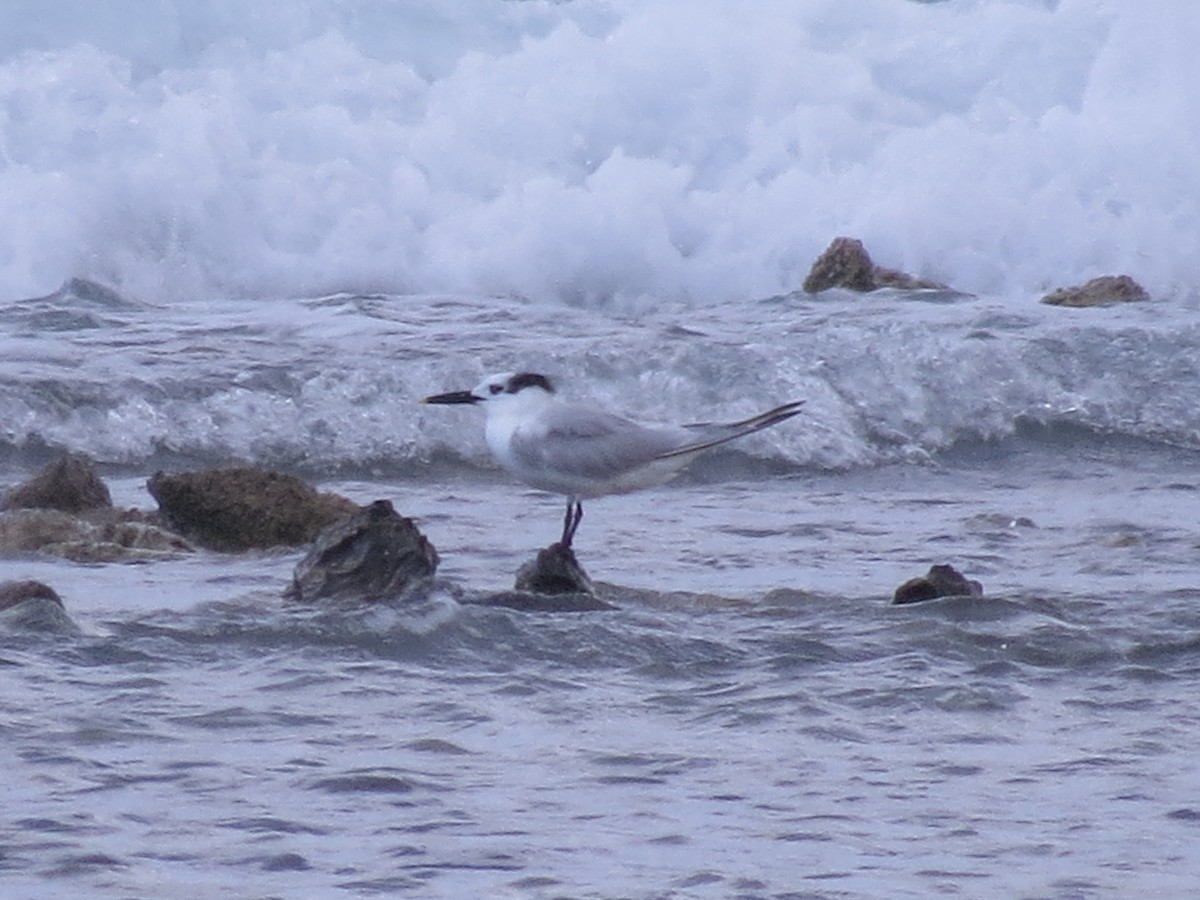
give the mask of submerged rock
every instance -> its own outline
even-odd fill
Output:
[[[62,598],[49,586],[37,580],[0,582],[0,620],[5,626],[28,630],[58,632],[79,630],[66,612]]]
[[[932,565],[927,574],[907,581],[897,588],[893,597],[893,604],[910,604],[950,596],[982,596],[983,590],[980,582],[968,579],[950,565]]]
[[[899,271],[876,266],[860,240],[846,237],[839,237],[834,239],[813,265],[803,284],[803,290],[808,293],[816,293],[835,287],[841,287],[860,292],[868,292],[888,287],[907,290],[931,289],[948,290],[947,285],[919,278]]]
[[[1103,276],[1092,279],[1083,285],[1058,289],[1044,296],[1041,302],[1046,304],[1076,308],[1111,305],[1116,303],[1149,300],[1149,293],[1130,276],[1120,276]]]
[[[135,561],[169,558],[193,551],[193,547],[181,536],[141,520],[141,514],[135,511],[99,510],[77,515],[54,509],[18,509],[0,512],[0,557],[36,553],[46,554],[84,563]]]
[[[112,508],[111,493],[98,475],[90,459],[82,455],[69,453],[43,467],[27,481],[8,491],[0,502],[0,510],[21,509],[54,509],[73,513],[87,510]]]
[[[102,308],[111,308],[115,309],[135,307],[139,305],[125,297],[111,287],[83,278],[74,277],[68,279],[52,294],[35,299],[46,301],[55,301],[60,303],[67,301],[73,304],[84,304]]]
[[[421,580],[431,578],[435,574],[439,560],[436,550],[410,519],[399,516],[388,500],[378,500],[354,514],[325,528],[320,534],[307,554],[296,566],[292,585],[285,591],[284,598],[306,602],[329,600],[375,601],[399,596]]]
[[[31,600],[42,600],[63,606],[61,598],[52,588],[41,582],[32,580],[0,582],[0,610],[6,610],[21,603]]]
[[[523,565],[516,573],[515,591],[554,595],[575,593],[595,596],[595,588],[571,549],[556,543],[539,551],[535,559]]]
[[[250,466],[218,468],[172,474],[156,473],[146,484],[168,523],[191,540],[209,549],[230,552],[279,546],[301,546],[314,540],[322,529],[355,512],[359,507],[350,500],[335,494],[319,492],[299,478],[270,470]]]
[[[47,332],[69,332],[109,327],[123,327],[129,320],[121,314],[126,311],[145,308],[145,304],[125,297],[110,287],[80,278],[72,278],[64,282],[53,294],[16,301],[6,305],[6,314],[40,334]]]

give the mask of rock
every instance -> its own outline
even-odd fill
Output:
[[[45,466],[30,479],[9,491],[0,503],[0,509],[54,509],[71,512],[113,507],[108,488],[97,474],[91,461],[85,456],[69,453]]]
[[[980,582],[967,579],[951,565],[932,565],[927,574],[907,581],[897,588],[893,597],[893,604],[910,604],[948,596],[982,596],[983,590]]]
[[[39,600],[55,603],[60,607],[64,606],[60,597],[51,587],[43,583],[32,580],[0,582],[0,611],[9,609],[17,605],[30,600]]]
[[[1111,305],[1116,303],[1149,300],[1149,293],[1130,276],[1120,276],[1102,276],[1091,280],[1080,286],[1058,289],[1044,296],[1041,302],[1046,304],[1076,308]]]
[[[38,581],[11,581],[0,583],[0,625],[7,630],[16,630],[63,634],[79,634],[80,629],[67,612],[61,598],[52,588]]]
[[[46,301],[68,301],[74,305],[84,304],[107,309],[133,308],[138,306],[111,287],[83,278],[74,277],[67,280],[52,294],[35,299]]]
[[[124,297],[112,288],[82,278],[72,278],[65,282],[52,294],[14,302],[6,308],[6,314],[10,314],[25,326],[39,332],[67,332],[109,327],[120,327],[128,324],[128,319],[121,313],[146,308],[144,304]]]
[[[51,509],[18,509],[0,512],[0,557],[36,553],[51,555],[83,563],[138,561],[175,557],[194,550],[181,536],[140,520],[141,513],[134,511],[99,510],[77,515]]]
[[[307,554],[296,566],[292,585],[285,591],[284,598],[306,602],[325,600],[375,601],[399,596],[415,584],[434,575],[439,561],[436,550],[410,519],[399,516],[388,500],[378,500],[354,514],[325,528],[320,534]]]
[[[192,541],[209,549],[230,552],[279,546],[301,546],[314,540],[322,529],[358,510],[358,506],[346,498],[331,493],[320,493],[299,478],[258,467],[228,467],[173,474],[157,473],[149,479],[147,487],[168,523]]]
[[[817,293],[833,287],[841,287],[860,292],[868,292],[887,287],[908,290],[928,289],[949,290],[946,285],[912,276],[905,273],[875,265],[860,240],[846,237],[839,237],[834,239],[813,265],[803,284],[803,290],[808,293]]]
[[[577,593],[595,596],[595,588],[570,548],[565,548],[558,542],[539,551],[536,558],[519,569],[516,577],[515,590],[521,592],[531,592],[537,594],[566,594]]]

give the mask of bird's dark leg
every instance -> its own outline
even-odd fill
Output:
[[[570,549],[574,535],[583,517],[582,503],[568,496],[562,536],[559,543],[563,549]]]

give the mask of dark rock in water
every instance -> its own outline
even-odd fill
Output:
[[[39,332],[68,332],[126,325],[129,320],[121,314],[127,311],[145,308],[145,304],[127,298],[107,286],[79,278],[72,278],[65,282],[53,294],[17,301],[7,306],[6,312],[26,326]]]
[[[580,612],[613,610],[619,608],[599,596],[596,588],[578,561],[572,550],[556,543],[539,551],[535,559],[528,562],[519,569],[513,590],[464,599],[465,604],[505,608],[527,612]]]
[[[284,594],[285,598],[306,602],[333,600],[373,601],[396,597],[421,580],[430,578],[435,574],[439,559],[436,550],[410,519],[398,515],[389,501],[378,500],[353,515],[329,526],[322,531],[305,557],[297,564],[292,584]]]
[[[32,580],[0,582],[0,610],[5,610],[29,600],[41,600],[56,603],[61,607],[63,603],[59,595],[51,587],[41,582]]]
[[[1041,302],[1045,304],[1077,308],[1109,305],[1117,303],[1149,300],[1149,293],[1130,276],[1120,276],[1102,276],[1091,280],[1080,286],[1058,289],[1044,296]]]
[[[82,278],[69,278],[52,294],[38,299],[42,300],[69,301],[76,304],[81,303],[97,307],[114,309],[135,307],[139,305],[126,298],[114,289],[102,284]]]
[[[71,512],[112,507],[111,496],[107,487],[97,474],[92,463],[87,457],[76,454],[68,454],[46,465],[27,481],[9,491],[0,503],[0,509],[54,509]]]
[[[66,612],[63,602],[55,590],[42,582],[27,580],[0,583],[0,622],[5,628],[58,633],[78,632],[79,628]]]
[[[851,238],[839,237],[834,240],[813,265],[803,285],[803,290],[811,294],[837,286],[863,292],[874,290],[877,286],[874,277],[874,264],[861,242]]]
[[[556,543],[539,551],[536,558],[520,568],[516,576],[515,589],[520,592],[531,592],[537,594],[568,594],[575,593],[595,595],[595,588],[571,549]]]
[[[347,498],[328,493],[320,493],[299,478],[258,467],[228,467],[173,474],[157,473],[148,480],[148,488],[169,524],[196,543],[210,549],[229,552],[279,546],[301,546],[314,540],[322,529],[355,512],[360,508]]]
[[[144,521],[138,511],[98,510],[77,514],[49,509],[18,509],[0,512],[0,557],[35,553],[51,555],[83,563],[142,561],[177,557],[181,553],[193,552],[194,548],[181,536]]]
[[[808,293],[815,293],[835,287],[841,287],[860,292],[868,292],[887,287],[909,290],[929,289],[948,290],[947,286],[940,283],[918,278],[899,271],[881,267],[874,264],[861,241],[846,237],[839,237],[834,239],[813,265],[803,284],[803,290]]]
[[[931,566],[928,573],[924,576],[911,579],[897,588],[893,597],[893,604],[910,604],[950,596],[982,596],[983,590],[980,582],[968,579],[951,566],[942,564]]]

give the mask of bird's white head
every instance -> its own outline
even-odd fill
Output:
[[[458,391],[435,395],[425,398],[422,402],[428,404],[481,404],[498,407],[531,402],[540,403],[550,398],[555,391],[551,381],[544,375],[527,372],[507,372],[489,376],[469,391]]]

